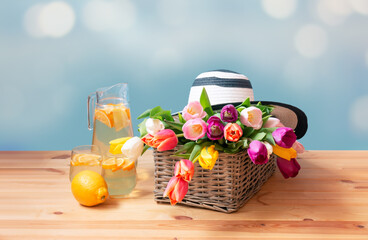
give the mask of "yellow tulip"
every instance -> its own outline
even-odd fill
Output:
[[[203,167],[201,168],[212,170],[215,164],[219,154],[218,151],[215,150],[215,145],[211,145],[210,147],[204,147],[201,151],[200,155],[198,157],[199,164]]]
[[[273,153],[278,156],[285,159],[290,161],[292,158],[296,158],[297,156],[297,152],[292,148],[285,148],[281,147],[276,144],[276,145],[273,146]]]
[[[109,152],[113,154],[122,154],[121,147],[122,149],[122,147],[125,143],[127,141],[132,138],[130,137],[123,137],[125,138],[121,138],[115,139],[109,142],[110,146]]]

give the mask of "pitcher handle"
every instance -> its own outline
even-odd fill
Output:
[[[96,93],[94,92],[88,96],[87,106],[88,122],[88,129],[91,130],[93,129],[93,122],[91,124],[91,120],[93,121],[94,119],[94,115],[95,103]]]

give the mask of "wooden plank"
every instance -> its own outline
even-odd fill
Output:
[[[139,162],[139,180],[135,190],[127,199],[109,199],[105,204],[91,208],[81,206],[74,199],[70,191],[70,184],[68,177],[70,151],[44,152],[0,152],[0,239],[99,239],[103,238],[114,239],[182,239],[244,239],[248,238],[261,239],[368,239],[368,174],[368,151],[308,151],[298,160],[303,168],[297,178],[284,180],[279,171],[263,186],[262,190],[239,211],[232,214],[224,214],[208,210],[177,205],[173,207],[166,204],[156,204],[153,199],[153,167],[152,152],[148,151]]]

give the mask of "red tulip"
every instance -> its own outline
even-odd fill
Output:
[[[278,156],[277,161],[277,165],[284,178],[286,179],[290,177],[292,178],[298,175],[298,173],[301,167],[300,166],[294,157],[290,161],[282,158]]]
[[[163,197],[164,197],[168,196],[170,199],[171,205],[175,205],[177,202],[181,202],[185,196],[188,190],[188,182],[181,178],[182,177],[177,177],[175,176],[171,178],[167,186],[163,195]]]
[[[175,168],[174,172],[175,176],[179,178],[180,177],[189,182],[192,178],[194,174],[194,167],[193,163],[189,160],[183,159],[181,160],[175,164]]]
[[[174,149],[177,145],[178,143],[178,139],[173,130],[169,129],[165,129],[160,131],[154,135],[149,134],[145,135],[142,139],[143,142],[149,146],[155,148],[159,151],[163,151],[170,150]]]

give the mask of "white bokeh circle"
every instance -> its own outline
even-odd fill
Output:
[[[75,22],[75,14],[73,9],[70,5],[65,2],[61,1],[56,1],[46,4],[38,4],[33,6],[26,11],[24,18],[24,26],[28,34],[34,37],[50,37],[57,38],[62,37],[66,35],[73,29]]]
[[[368,0],[350,0],[350,4],[353,10],[363,15],[368,15]]]
[[[317,14],[318,16],[325,24],[330,25],[337,25],[343,23],[346,18],[352,13],[352,9],[348,0],[321,0],[317,2]]]
[[[117,31],[124,30],[128,29],[133,26],[136,20],[136,12],[135,7],[130,0],[111,0],[109,1],[95,0],[90,1],[84,6],[82,15],[83,21],[87,28],[93,31],[101,32],[102,31]]]
[[[75,23],[75,15],[73,10],[70,5],[61,1],[56,2],[52,2],[46,5],[42,9],[39,17],[40,27],[45,35],[56,38],[64,36],[69,33],[72,29]]]
[[[295,11],[297,6],[297,1],[295,0],[262,0],[262,7],[267,14],[273,18],[282,19],[289,17],[294,14]]]
[[[316,25],[305,25],[299,29],[294,39],[294,44],[296,49],[302,56],[310,58],[316,58],[322,55],[325,51],[327,47],[328,39],[326,32],[320,27]]]

